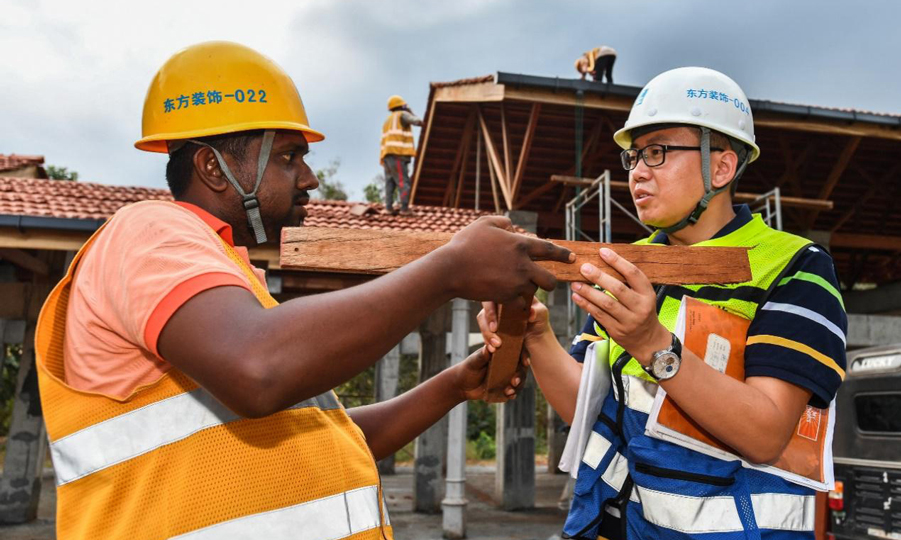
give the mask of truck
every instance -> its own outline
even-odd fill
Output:
[[[828,493],[825,534],[827,540],[876,539],[901,540],[901,343],[895,345],[866,348],[848,353],[848,369],[845,380],[837,393],[833,448],[835,488]]]

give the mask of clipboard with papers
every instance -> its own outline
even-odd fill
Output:
[[[610,367],[608,361],[609,340],[604,339],[590,343],[585,353],[574,416],[558,466],[562,471],[570,473],[572,478],[576,478],[580,464],[584,456],[593,427],[601,410],[604,400],[611,388]]]
[[[825,410],[808,405],[797,426],[788,445],[778,460],[768,465],[753,464],[741,458],[736,452],[713,437],[684,413],[663,389],[659,387],[646,427],[647,436],[663,440],[724,460],[741,460],[744,467],[760,470],[819,491],[827,491],[834,488],[832,453],[832,440],[835,416],[835,400]],[[683,348],[691,351],[713,368],[735,379],[744,380],[744,351],[750,321],[717,307],[689,297],[683,297],[675,331],[683,344]]]

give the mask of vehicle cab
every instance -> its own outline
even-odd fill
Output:
[[[848,353],[848,370],[846,378],[837,395],[833,451],[836,487],[828,496],[829,530],[826,538],[849,539],[884,539],[901,540],[901,344],[890,346],[873,347]]]

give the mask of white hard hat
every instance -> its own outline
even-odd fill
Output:
[[[632,141],[632,131],[639,128],[662,124],[681,124],[705,127],[731,137],[749,146],[751,150],[749,162],[755,160],[761,152],[755,142],[753,118],[747,97],[735,81],[723,74],[712,69],[697,67],[684,67],[667,71],[655,77],[642,89],[635,101],[624,127],[614,134],[614,141],[624,149],[630,148]]]

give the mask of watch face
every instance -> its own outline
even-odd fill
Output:
[[[665,380],[674,377],[679,369],[681,361],[680,357],[673,352],[668,352],[661,354],[654,359],[652,366],[654,376],[660,380]]]

